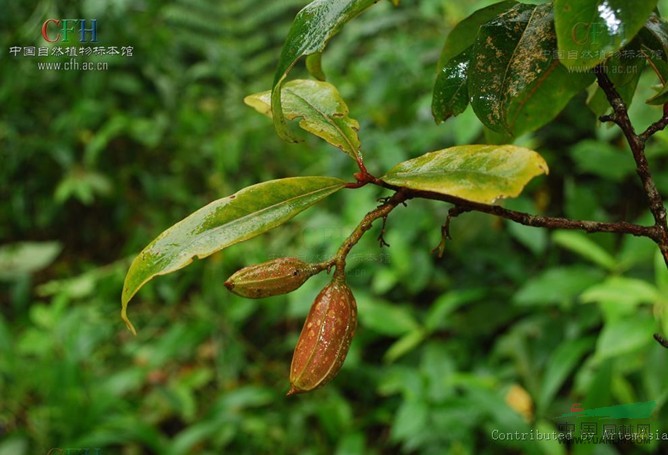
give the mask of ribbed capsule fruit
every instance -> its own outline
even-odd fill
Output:
[[[323,270],[316,265],[307,263],[297,258],[286,257],[272,260],[244,268],[236,272],[225,281],[225,286],[232,292],[238,295],[249,298],[263,298],[288,293],[298,288],[312,276]]]
[[[349,349],[357,324],[357,306],[353,294],[343,280],[336,278],[318,294],[310,310],[303,327],[293,355],[290,373],[291,388],[286,395],[290,395],[310,391],[322,386],[334,378],[342,366]]]

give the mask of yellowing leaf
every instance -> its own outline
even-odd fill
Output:
[[[272,107],[274,124],[278,134],[283,140],[295,141],[288,128],[282,109],[281,89],[288,73],[300,57],[322,52],[330,39],[350,20],[355,17],[379,0],[315,0],[302,9],[296,16],[282,49],[274,79],[272,90]]]
[[[284,85],[281,93],[283,114],[289,120],[300,118],[299,126],[305,130],[323,139],[341,150],[355,160],[361,161],[360,142],[358,137],[359,123],[348,116],[349,111],[347,106],[334,86],[324,81],[302,80],[293,80]],[[265,115],[272,117],[271,100],[271,90],[247,96],[243,102]]]
[[[445,194],[480,203],[491,203],[501,198],[516,197],[533,177],[548,173],[548,166],[539,154],[529,149],[512,145],[463,145],[429,153],[416,158],[396,165],[381,179],[387,183],[411,189]]]

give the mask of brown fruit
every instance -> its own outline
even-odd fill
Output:
[[[290,395],[310,391],[322,386],[334,378],[342,366],[346,356],[357,325],[357,306],[353,294],[342,279],[336,278],[318,294],[308,314],[295,349],[290,370],[290,378],[291,388],[286,395]]]
[[[244,268],[234,273],[224,284],[232,292],[238,295],[249,298],[263,298],[288,293],[300,287],[310,277],[320,272],[321,268],[314,264],[309,264],[296,258],[287,257],[272,260]]]

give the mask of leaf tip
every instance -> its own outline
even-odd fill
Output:
[[[127,302],[125,302],[121,311],[121,317],[125,324],[128,329],[132,334],[136,336],[137,334],[135,327],[133,325],[127,316]]]

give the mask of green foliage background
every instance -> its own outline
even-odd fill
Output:
[[[391,248],[379,249],[372,230],[349,256],[350,283],[359,305],[360,327],[343,370],[334,382],[316,393],[285,399],[290,356],[311,301],[328,278],[320,275],[290,295],[259,301],[242,300],[226,291],[222,282],[238,268],[282,255],[317,261],[329,257],[382,193],[373,187],[341,192],[283,227],[149,284],[129,308],[140,335],[132,337],[119,318],[121,284],[132,256],[164,229],[206,203],[263,180],[299,175],[329,175],[348,179],[355,170],[353,161],[312,137],[298,145],[286,145],[275,136],[271,122],[242,104],[243,96],[269,88],[281,44],[302,1],[120,0],[105,2],[5,2],[0,26],[0,455],[46,453],[52,448],[99,448],[102,454],[300,453],[304,454],[473,453],[661,453],[668,444],[563,446],[553,442],[494,440],[492,431],[555,431],[555,417],[570,411],[573,402],[587,408],[656,400],[651,431],[668,432],[668,353],[650,338],[653,331],[668,333],[668,273],[648,239],[545,231],[514,225],[477,213],[455,218],[443,259],[432,256],[448,206],[416,200],[390,214],[385,237]],[[485,133],[471,110],[437,127],[430,115],[431,89],[444,36],[459,20],[492,1],[405,1],[397,8],[382,2],[346,26],[330,44],[322,64],[360,122],[363,149],[370,172],[378,176],[400,161],[452,145],[483,142]],[[552,124],[515,142],[539,150],[551,167],[550,177],[536,179],[521,198],[505,203],[510,208],[586,219],[650,221],[627,147],[616,129],[599,126],[581,94]],[[41,46],[40,24],[50,18],[97,17],[100,46],[134,46],[133,58],[99,57],[110,64],[108,72],[39,71],[33,58],[10,56],[10,46]],[[647,149],[661,193],[668,194],[668,134],[660,133]],[[641,102],[652,95],[653,76],[645,74],[630,113],[639,130],[661,114]],[[532,404],[525,418],[517,411],[526,400]]]

